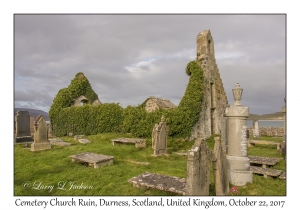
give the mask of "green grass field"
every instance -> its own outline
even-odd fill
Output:
[[[92,143],[83,145],[70,137],[63,137],[60,139],[73,144],[67,147],[53,146],[51,150],[32,152],[21,144],[15,145],[14,152],[14,195],[17,196],[117,196],[153,196],[179,195],[158,190],[135,188],[126,180],[146,172],[150,172],[186,178],[187,163],[186,156],[181,156],[172,152],[183,151],[189,150],[194,142],[187,141],[180,139],[168,138],[168,150],[169,156],[152,157],[153,151],[151,147],[151,139],[147,139],[147,148],[135,148],[133,144],[127,145],[112,145],[111,139],[123,137],[134,137],[130,135],[108,133],[106,134],[92,135],[87,137]],[[286,195],[286,182],[282,180],[269,178],[265,179],[263,176],[253,175],[253,184],[248,184],[242,187],[238,187],[239,193],[233,195],[260,195]],[[115,156],[113,165],[103,166],[97,169],[91,167],[87,167],[79,163],[73,163],[68,156],[88,152],[98,153],[106,155]],[[286,161],[273,146],[256,146],[248,148],[248,155],[254,155],[283,158],[272,168],[286,171]],[[213,171],[211,168],[211,180],[210,195],[215,195],[213,176]],[[207,140],[209,146],[213,151],[213,136]],[[87,189],[75,189],[76,186],[85,186]],[[148,162],[149,165],[138,164],[133,162]]]

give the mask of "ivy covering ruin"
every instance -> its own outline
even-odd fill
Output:
[[[161,116],[165,115],[167,124],[169,127],[169,136],[173,136],[186,138],[190,136],[193,127],[199,118],[203,96],[203,72],[198,61],[190,61],[186,67],[186,74],[190,76],[188,85],[182,99],[177,108],[165,110],[159,109],[153,112],[147,112],[143,105],[135,106],[129,106],[123,109],[119,104],[113,103],[106,103],[96,106],[92,106],[91,102],[99,98],[93,90],[87,78],[81,72],[77,74],[68,87],[60,90],[56,96],[50,109],[49,114],[51,122],[53,135],[62,136],[72,133],[73,135],[82,134],[88,135],[109,132],[114,132],[131,133],[136,136],[141,137],[151,137],[152,131],[154,124],[160,122]],[[90,99],[88,103],[82,106],[72,106],[74,99],[82,95]]]

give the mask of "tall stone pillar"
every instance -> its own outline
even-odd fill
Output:
[[[284,129],[283,138],[283,142],[280,143],[279,147],[279,151],[281,155],[286,155],[286,105],[282,108],[281,112],[283,113],[284,117]],[[286,102],[286,98],[284,98],[285,103]]]
[[[252,183],[253,177],[252,171],[250,171],[250,160],[247,155],[247,132],[246,121],[249,116],[249,108],[243,106],[240,102],[243,90],[238,82],[233,90],[233,92],[235,103],[224,111],[227,118],[227,130],[228,150],[226,158],[228,162],[228,168],[229,182],[234,185],[239,186],[244,186],[248,182]]]
[[[286,105],[283,107],[282,108],[281,112],[283,112],[284,118],[284,131],[283,138],[283,142],[286,142]],[[284,98],[284,102],[286,103],[286,98]]]

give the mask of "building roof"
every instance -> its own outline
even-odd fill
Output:
[[[158,107],[163,109],[176,108],[176,104],[175,106],[170,100],[166,99],[159,98],[157,97],[151,96],[145,100],[145,103],[149,100],[151,99],[152,100],[156,103]]]

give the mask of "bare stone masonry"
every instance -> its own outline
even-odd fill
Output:
[[[191,139],[195,139],[198,137],[205,139],[209,137],[213,134],[221,134],[221,141],[224,146],[226,143],[226,121],[224,115],[225,109],[229,106],[225,90],[224,88],[219,70],[217,66],[214,51],[214,42],[210,30],[205,30],[198,34],[196,39],[197,45],[197,61],[201,62],[201,66],[203,70],[204,76],[204,95],[203,101],[201,105],[202,108],[199,119],[192,131]]]
[[[45,121],[43,116],[39,115],[37,118],[37,119],[34,136],[34,143],[31,144],[31,151],[34,151],[51,149],[51,144],[49,140],[48,139],[48,127],[46,122]]]
[[[159,97],[149,96],[151,97],[147,98],[143,104],[145,103],[145,108],[147,112],[152,112],[158,109],[169,109],[176,108],[176,104],[175,106],[170,100],[166,99],[158,98]]]
[[[214,176],[216,195],[219,196],[228,195],[229,193],[229,184],[227,167],[226,154],[226,148],[221,144],[220,137],[215,137],[214,139],[215,141],[213,157],[212,164],[213,162]]]
[[[16,113],[18,114],[15,116],[16,127],[15,142],[15,143],[32,142],[33,140],[32,136],[31,138],[30,125],[30,119],[29,112],[25,110],[20,110]]]
[[[169,129],[167,125],[166,126],[165,118],[163,115],[159,124],[155,124],[155,125],[152,132],[152,147],[154,150],[154,154],[151,156],[155,156],[167,154],[167,138]]]
[[[194,145],[193,145],[192,149],[187,152],[187,166],[186,189],[186,195],[202,195],[207,196],[209,195],[210,175],[211,153],[206,143],[206,140],[199,138],[197,138]]]

